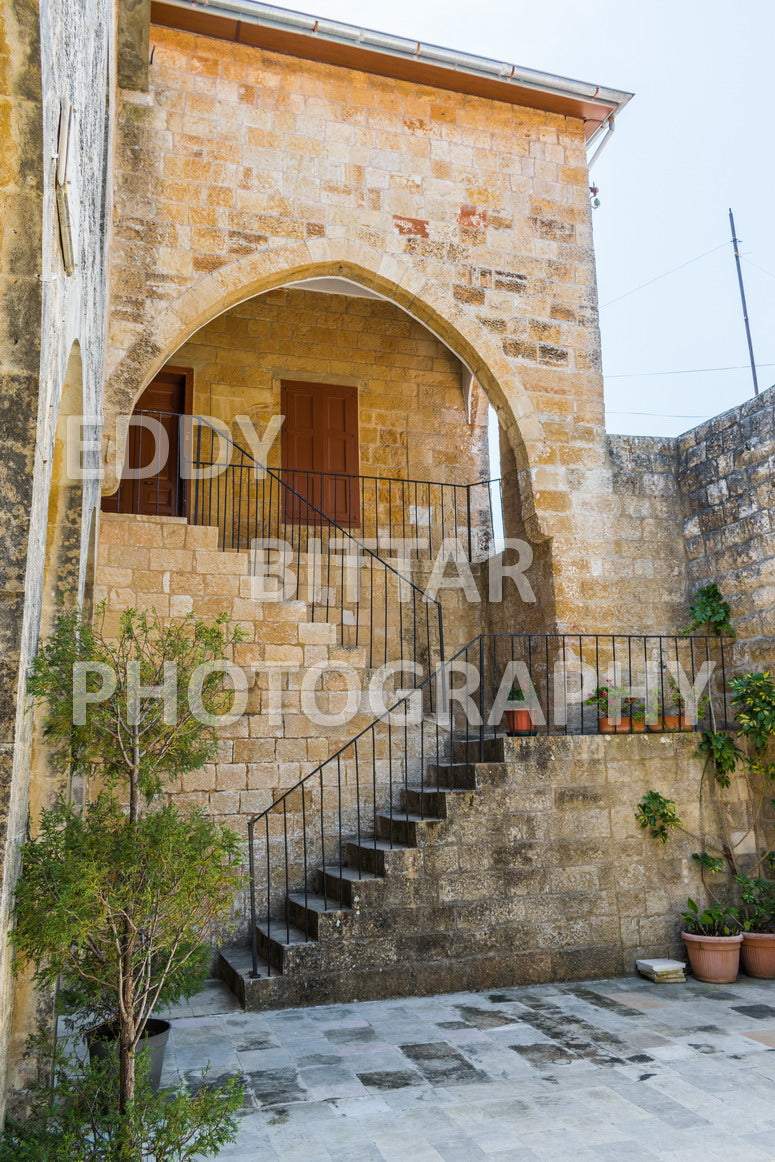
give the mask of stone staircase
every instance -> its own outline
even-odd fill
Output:
[[[377,815],[374,833],[343,842],[323,863],[312,865],[306,889],[296,880],[268,927],[264,919],[258,924],[259,976],[252,978],[250,948],[245,944],[220,950],[216,971],[247,1009],[254,1010],[505,987],[550,981],[615,977],[633,971],[636,957],[683,956],[679,916],[688,894],[702,893],[701,872],[692,861],[693,839],[676,835],[667,846],[658,845],[638,826],[633,807],[649,786],[671,791],[685,803],[696,801],[704,767],[691,734],[486,737],[481,755],[477,743],[453,742],[451,762],[426,767],[424,786],[411,785],[397,795],[394,807]]]
[[[542,979],[540,962],[532,975],[529,957],[518,954],[525,911],[524,892],[531,882],[531,868],[513,865],[523,832],[530,829],[529,802],[514,775],[514,741],[495,736],[484,741],[483,763],[470,760],[479,757],[479,743],[454,743],[452,763],[428,766],[425,785],[403,788],[395,808],[377,814],[375,833],[343,843],[341,867],[338,858],[316,868],[307,889],[287,894],[284,917],[259,923],[256,931],[260,976],[252,979],[249,951],[244,946],[222,949],[216,970],[248,1010],[513,985],[518,965],[521,980]]]

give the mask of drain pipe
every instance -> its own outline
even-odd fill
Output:
[[[610,140],[615,128],[615,120],[613,114],[607,118],[605,123],[606,127],[605,133],[587,163],[587,168],[591,171],[592,166]]]

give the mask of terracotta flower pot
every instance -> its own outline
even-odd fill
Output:
[[[743,936],[742,953],[742,966],[745,973],[750,976],[763,979],[775,979],[775,933],[767,933],[745,932]]]
[[[651,732],[663,732],[665,729],[664,720],[662,716],[658,716],[656,722],[652,723],[647,723],[647,729]]]
[[[697,979],[711,983],[732,983],[737,979],[743,935],[725,936],[712,936],[698,935],[682,932],[682,937],[685,943],[692,972]]]
[[[676,731],[686,731],[694,729],[687,721],[686,716],[682,714],[680,715],[665,715],[663,721],[665,731],[675,732]]]
[[[607,717],[600,716],[598,719],[598,728],[600,733],[610,734],[619,733],[630,733],[631,727],[631,719],[628,717],[622,717],[617,723]]]
[[[507,733],[511,736],[523,736],[534,734],[531,710],[527,709],[505,711],[507,729]]]

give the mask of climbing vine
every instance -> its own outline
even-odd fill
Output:
[[[775,808],[775,796],[768,796],[763,788],[775,781],[775,767],[771,747],[775,732],[775,682],[769,671],[738,675],[730,681],[731,703],[735,718],[735,730],[712,729],[701,732],[696,754],[705,759],[704,775],[709,772],[718,788],[729,789],[733,773],[741,766],[746,773],[753,810],[748,836],[753,833],[757,840],[758,860],[748,871],[753,877],[756,869],[775,870],[775,850],[761,850],[760,837],[771,829]],[[690,633],[700,630],[718,636],[736,636],[730,622],[730,607],[714,583],[698,589],[690,605],[690,623],[685,632]],[[690,835],[678,816],[675,802],[653,790],[646,793],[636,808],[635,815],[640,827],[664,845],[673,831],[679,829]],[[736,863],[736,852],[740,847],[740,836],[722,838],[721,847],[709,852],[704,838],[692,836],[700,841],[701,849],[691,857],[707,874],[718,875],[728,868],[734,875],[739,886],[745,879]],[[726,814],[720,801],[721,817],[726,828]],[[702,813],[703,787],[700,783],[700,805]]]
[[[711,635],[736,637],[735,632],[730,622],[730,606],[722,596],[716,584],[712,583],[698,589],[689,606],[690,622],[683,633],[687,634],[704,631]]]
[[[738,759],[742,756],[742,752],[735,742],[733,735],[729,732],[702,731],[698,748],[698,754],[705,757],[709,763],[714,777],[720,786],[726,788],[730,786],[730,777],[737,765]]]
[[[665,844],[669,837],[670,830],[682,826],[680,819],[676,815],[674,802],[655,791],[648,791],[637,806],[635,815],[642,830],[649,829],[652,837]]]

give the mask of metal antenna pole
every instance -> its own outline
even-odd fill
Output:
[[[740,292],[745,327],[747,340],[755,395],[758,396],[759,392],[758,382],[746,301],[738,246],[739,242],[736,236],[734,219],[731,207],[729,213],[730,226]]]

